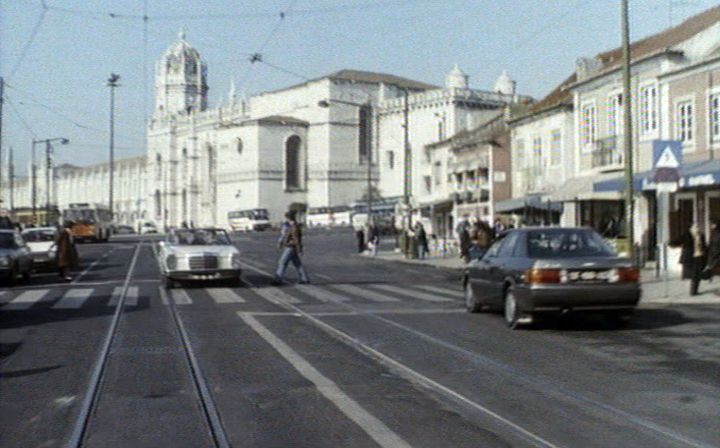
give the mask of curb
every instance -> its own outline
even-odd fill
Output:
[[[428,267],[436,269],[450,272],[457,273],[461,272],[464,267],[460,266],[458,267],[454,267],[440,266],[436,264],[428,263],[420,263],[407,260],[403,259],[390,259],[379,257],[374,257],[367,255],[355,254],[355,256],[360,258],[391,263],[401,263],[407,265],[424,267]]]

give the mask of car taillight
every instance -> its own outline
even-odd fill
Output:
[[[620,282],[638,282],[640,279],[640,273],[638,268],[631,267],[618,268],[618,278]]]
[[[531,269],[527,271],[525,276],[527,283],[532,284],[541,284],[556,283],[560,283],[561,279],[561,274],[559,269]]]

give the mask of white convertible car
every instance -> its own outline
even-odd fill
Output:
[[[165,287],[172,288],[176,281],[206,280],[222,280],[237,284],[241,283],[241,271],[240,254],[237,248],[232,244],[229,236],[225,230],[213,228],[179,228],[169,230],[165,241],[159,243],[159,250],[158,255],[161,273]]]

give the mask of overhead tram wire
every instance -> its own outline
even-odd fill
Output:
[[[256,62],[262,62],[263,54],[264,50],[271,41],[285,20],[287,13],[291,12],[293,7],[298,0],[291,0],[286,10],[279,13],[279,19],[266,38],[258,50],[248,58],[250,64],[241,78],[240,83],[240,88],[243,89],[248,81],[252,72]]]
[[[4,97],[5,102],[10,106],[10,108],[23,127],[34,137],[32,138],[39,139],[38,134],[33,130],[19,111],[16,107],[14,103],[11,99],[6,93]]]
[[[45,0],[41,0],[42,11],[32,30],[29,38],[23,47],[21,51],[20,55],[14,65],[7,77],[8,79],[12,79],[21,65],[28,53],[45,19],[46,15],[48,11],[48,7],[45,2]]]

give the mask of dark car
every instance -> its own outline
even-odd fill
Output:
[[[488,309],[504,310],[505,321],[512,328],[533,322],[533,315],[543,313],[561,313],[573,311],[602,312],[614,320],[625,320],[630,316],[640,300],[639,272],[629,259],[619,257],[597,232],[589,228],[523,228],[510,230],[499,237],[482,258],[470,262],[465,269],[463,279],[467,312],[473,313]]]
[[[126,225],[119,225],[114,228],[114,229],[113,233],[117,235],[125,235],[136,234],[135,230],[132,226]]]
[[[15,282],[18,276],[22,276],[24,280],[29,280],[33,269],[33,258],[30,250],[19,233],[12,230],[0,229],[0,278],[11,283]]]

